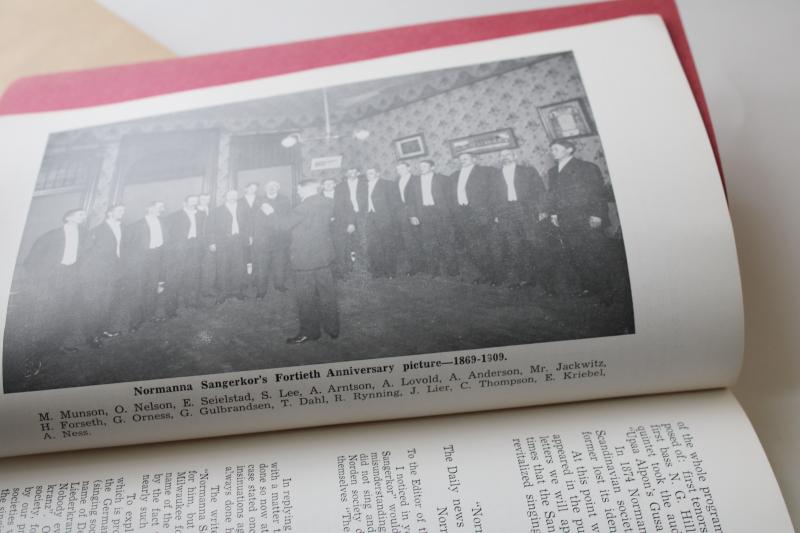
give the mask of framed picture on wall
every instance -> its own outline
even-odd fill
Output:
[[[538,108],[539,114],[551,140],[574,138],[596,134],[595,128],[589,116],[584,99],[578,98],[544,106]]]
[[[400,138],[393,141],[394,148],[396,157],[401,160],[424,156],[427,155],[427,149],[422,132],[417,134]]]
[[[310,166],[311,171],[317,171],[337,169],[341,168],[343,156],[339,155],[334,156],[328,156],[312,158]]]
[[[517,147],[518,143],[512,128],[505,128],[503,129],[481,133],[459,138],[448,140],[449,147],[454,158],[463,153],[477,154],[498,151],[505,149],[513,149]]]

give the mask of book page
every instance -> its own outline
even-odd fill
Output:
[[[450,47],[102,107],[0,120],[2,194],[14,199],[1,214],[0,310],[3,337],[1,419],[17,429],[0,444],[0,455],[6,455],[497,408],[730,385],[741,361],[742,311],[735,249],[720,179],[699,113],[661,19],[648,16]]]
[[[33,530],[60,525],[64,530],[287,531],[564,531],[664,531],[789,532],[793,530],[775,480],[750,424],[729,391],[715,391],[556,406],[248,436],[4,460],[0,465],[5,473],[0,488],[0,517],[4,527]]]

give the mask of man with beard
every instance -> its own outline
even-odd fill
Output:
[[[167,304],[167,317],[174,317],[179,306],[184,305],[191,307],[198,307],[200,300],[201,266],[203,251],[201,215],[197,208],[199,200],[198,195],[189,195],[184,198],[182,209],[170,215],[167,220],[168,237],[166,278]]]
[[[161,219],[165,206],[162,201],[153,201],[147,206],[145,216],[130,226],[125,253],[130,299],[130,330],[135,333],[146,320],[161,321],[164,319],[156,316],[160,281],[164,281],[164,251],[168,236]]]
[[[123,276],[123,239],[127,239],[127,230],[120,225],[126,209],[123,205],[114,205],[107,210],[105,221],[91,230],[85,266],[81,271],[82,284],[87,308],[87,332],[90,347],[97,348],[102,346],[102,338],[112,338],[121,333],[113,328],[118,318]]]
[[[79,318],[83,310],[83,301],[80,283],[80,270],[85,262],[87,240],[82,228],[88,216],[84,209],[74,209],[66,212],[62,218],[63,225],[46,233],[35,241],[24,263],[26,270],[31,277],[32,284],[34,325],[40,338],[42,347],[48,350],[56,346],[61,353],[69,353],[77,351],[75,339],[69,338],[79,330]]]
[[[517,287],[522,287],[534,280],[536,259],[533,248],[537,240],[537,227],[545,196],[545,185],[534,167],[517,164],[517,155],[514,151],[506,149],[500,152],[502,179],[497,181],[494,201],[497,236],[493,241],[498,248],[494,256],[499,259],[501,246],[507,243],[512,267],[517,279]]]
[[[289,344],[299,344],[319,339],[323,329],[333,340],[339,336],[340,326],[335,283],[331,267],[334,259],[333,246],[329,230],[330,219],[333,213],[333,202],[318,193],[319,183],[314,180],[303,180],[298,184],[297,191],[301,201],[292,212],[281,220],[276,218],[277,226],[291,231],[290,263],[294,273],[299,325],[298,334],[285,340]],[[265,214],[273,217],[272,208],[265,207]]]
[[[219,286],[220,294],[217,301],[220,303],[229,298],[244,299],[246,268],[244,259],[246,238],[244,234],[245,223],[243,214],[239,208],[237,190],[228,190],[225,196],[225,203],[213,210],[207,234],[209,238],[208,248],[216,257],[217,282]]]

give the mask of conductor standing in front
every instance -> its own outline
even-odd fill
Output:
[[[330,224],[333,214],[333,201],[319,194],[319,183],[315,180],[302,180],[296,188],[301,201],[287,217],[277,220],[277,225],[291,232],[290,265],[294,272],[295,290],[299,322],[299,332],[285,341],[289,344],[299,344],[319,339],[323,329],[333,340],[339,336],[339,316],[335,282],[332,270],[334,251],[330,231]],[[274,211],[265,207],[263,212],[269,216],[274,216]]]

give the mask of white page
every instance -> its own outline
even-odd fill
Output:
[[[786,509],[760,445],[740,407],[727,390],[534,408],[248,436],[4,460],[0,465],[5,473],[0,490],[0,512],[5,524],[26,528],[54,526],[192,530],[256,529],[266,531],[454,531],[531,531],[698,530],[740,532],[759,531],[792,532]]]
[[[735,250],[722,188],[706,133],[662,20],[647,16],[427,51],[238,84],[77,111],[4,118],[0,123],[3,152],[0,167],[3,177],[3,195],[16,199],[2,215],[2,249],[17,250],[35,180],[50,133],[94,126],[338,84],[525,56],[572,51],[599,132],[623,230],[636,333],[521,345],[472,347],[443,353],[354,362],[346,353],[317,368],[274,369],[268,360],[261,371],[240,371],[233,365],[223,374],[3,394],[0,418],[18,429],[3,442],[5,455],[377,419],[434,414],[729,385],[736,377],[741,359],[742,312]],[[217,400],[244,408],[225,417],[198,410],[205,400]],[[0,294],[8,295],[14,270],[14,254],[8,254],[0,270]],[[330,369],[356,369],[355,377],[326,378]],[[93,369],[98,351],[74,360]],[[394,394],[355,395],[353,384],[368,392],[392,389]],[[6,304],[0,302],[0,322],[6,323]],[[332,351],[346,341],[344,336],[328,345]],[[98,362],[113,368],[113,358]],[[602,307],[586,313],[603,315]],[[294,313],[287,302],[285,317]],[[327,394],[327,401],[313,401]]]

